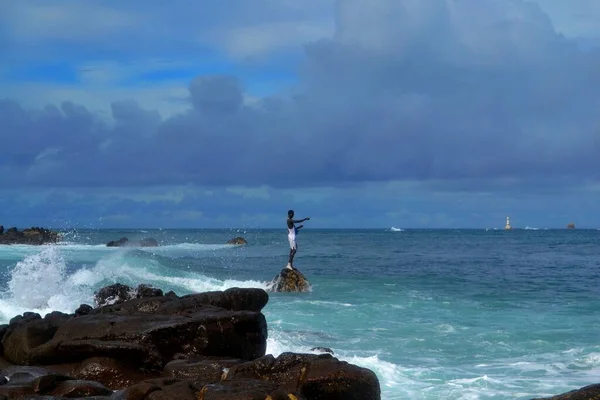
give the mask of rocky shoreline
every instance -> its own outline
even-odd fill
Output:
[[[57,232],[38,227],[32,227],[19,231],[16,227],[12,227],[5,231],[3,226],[0,226],[0,245],[26,244],[27,245],[40,245],[60,242],[62,239],[61,235]]]
[[[239,288],[181,296],[142,284],[135,289],[117,283],[96,292],[94,305],[81,305],[72,315],[54,311],[42,318],[39,314],[29,313],[14,317],[8,325],[0,326],[0,398],[56,399],[73,398],[117,399],[199,399],[203,400],[256,399],[358,399],[381,399],[379,381],[373,371],[337,359],[325,348],[323,354],[283,353],[277,357],[266,355],[267,323],[261,311],[268,301],[269,294],[261,289]]]

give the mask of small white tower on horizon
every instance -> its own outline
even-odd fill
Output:
[[[510,217],[508,216],[507,215],[506,220],[505,230],[511,230],[512,228],[510,224]]]

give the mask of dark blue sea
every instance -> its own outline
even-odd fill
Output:
[[[557,394],[600,381],[600,231],[596,230],[350,230],[305,230],[299,234],[296,266],[312,282],[310,293],[272,294],[263,311],[268,321],[269,335],[267,352],[276,355],[286,351],[307,352],[314,346],[330,347],[338,358],[373,370],[380,379],[383,399],[526,399]],[[94,291],[105,285],[118,282],[134,285],[146,283],[181,294],[238,287],[265,287],[287,263],[288,246],[286,230],[131,230],[74,230],[65,233],[65,243],[48,246],[0,246],[0,324],[27,310],[43,314],[53,310],[72,312],[82,303],[92,303]],[[158,248],[108,248],[104,243],[125,236],[132,240],[151,237],[160,241]],[[229,238],[243,236],[250,242],[244,246],[224,245]]]

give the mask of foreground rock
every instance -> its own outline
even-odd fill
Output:
[[[537,398],[531,400],[596,400],[600,399],[600,384],[594,384],[575,390],[559,395],[546,398]]]
[[[111,241],[106,244],[107,247],[124,247],[128,246],[135,247],[158,247],[158,242],[153,238],[146,238],[139,240],[141,241],[135,242],[129,241],[129,238],[123,237],[115,241]]]
[[[140,285],[135,289],[123,284],[115,284],[97,291],[94,301],[98,308],[82,304],[74,314],[54,312],[43,317],[34,313],[25,313],[12,319],[8,325],[0,326],[0,370],[0,398],[35,398],[186,399],[222,400],[229,399],[380,399],[380,385],[373,371],[340,361],[329,354],[301,354],[285,353],[276,358],[265,354],[267,334],[266,321],[261,311],[268,301],[268,293],[261,289],[232,289],[181,296],[146,285]]]
[[[226,242],[226,244],[239,245],[244,245],[248,243],[246,239],[242,237],[236,237],[232,239],[231,239]]]
[[[60,242],[62,239],[60,234],[56,232],[48,230],[44,228],[34,227],[18,231],[16,227],[12,227],[0,234],[0,245],[13,244],[40,245]]]
[[[271,282],[268,287],[268,291],[273,292],[310,292],[311,286],[309,282],[299,270],[284,268],[280,272]]]

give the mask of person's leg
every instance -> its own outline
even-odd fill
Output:
[[[296,238],[292,239],[290,237],[290,252],[288,262],[288,267],[291,269],[293,269],[293,260],[296,253],[297,247],[297,245],[295,239]]]

